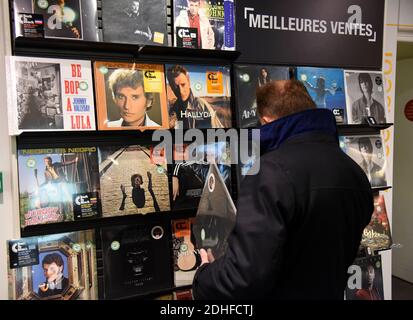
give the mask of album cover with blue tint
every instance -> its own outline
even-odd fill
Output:
[[[344,78],[342,69],[321,68],[309,67],[297,67],[296,76],[297,80],[302,81],[318,108],[325,108],[331,110],[335,116],[337,124],[343,124],[348,123],[346,109],[346,100]]]

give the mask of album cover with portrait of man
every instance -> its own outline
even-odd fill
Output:
[[[369,248],[374,251],[390,249],[392,242],[391,231],[385,203],[384,195],[377,193],[374,197],[374,211],[372,215],[371,220],[364,230],[362,235],[361,246]]]
[[[8,266],[9,300],[98,300],[95,234],[94,230],[87,230],[74,232],[10,240],[7,242],[8,250]]]
[[[225,142],[221,141],[216,143],[195,145],[181,144],[175,144],[173,157],[172,180],[171,208],[175,211],[189,209],[194,209],[198,208],[199,203],[211,164],[215,163],[228,189],[231,190],[231,151],[229,145]]]
[[[166,64],[167,91],[168,109],[170,122],[170,128],[179,129],[185,129],[196,128],[200,129],[215,128],[232,128],[231,91],[230,66],[182,65]]]
[[[18,170],[19,192],[20,218],[21,229],[33,225],[55,223],[96,218],[100,217],[100,187],[99,183],[97,149],[96,147],[75,147],[67,148],[18,149]]]
[[[95,112],[92,73],[90,61],[56,59],[28,57],[9,57],[6,66],[10,82],[8,89],[9,127],[10,134],[19,134],[24,131],[85,131],[95,130]]]
[[[235,65],[235,86],[237,94],[236,97],[236,106],[238,117],[238,125],[240,128],[259,127],[259,121],[257,113],[256,94],[256,90],[260,87],[274,80],[286,80],[290,78],[290,67],[285,67],[261,65]]]
[[[380,254],[375,256],[369,256],[356,259],[348,269],[348,276],[349,276],[345,292],[346,300],[384,300],[383,280],[382,269],[382,263]]]
[[[14,16],[14,33],[15,37],[33,37],[37,38],[41,37],[93,41],[99,41],[98,17],[97,6],[97,0],[13,0]]]
[[[233,0],[172,0],[173,11],[174,39],[174,46],[188,48],[204,49],[227,50],[235,50],[235,5]]]
[[[172,288],[173,284],[171,269],[170,227],[163,223],[151,223],[142,225],[125,225],[121,226],[105,227],[101,229],[101,233],[103,256],[104,284],[104,299],[117,299],[135,296]]]
[[[383,187],[387,186],[386,172],[386,162],[382,138],[380,134],[374,135],[352,136],[341,136],[339,137],[341,149],[355,161],[363,170],[367,176],[372,187]]]
[[[102,204],[102,217],[108,217],[138,214],[144,215],[150,213],[164,212],[170,210],[170,202],[168,176],[168,172],[166,162],[154,161],[152,146],[134,145],[129,146],[101,146],[98,148],[99,158],[99,170]]]
[[[155,45],[168,46],[167,17],[167,0],[102,0],[102,18],[103,42],[110,42],[145,45]]]
[[[119,62],[110,62],[96,61],[94,65],[96,99],[99,130],[139,130],[169,128],[166,94],[164,75],[164,66],[156,64],[139,64]]]
[[[358,124],[367,123],[367,117],[373,117],[376,124],[386,123],[386,115],[384,99],[384,80],[382,72],[364,71],[352,71],[344,70],[345,77],[347,112],[349,120],[348,124]]]
[[[343,69],[306,67],[296,67],[296,79],[300,81],[304,84],[317,107],[332,110],[338,124],[346,124],[348,120],[348,116],[346,110],[346,99]]]

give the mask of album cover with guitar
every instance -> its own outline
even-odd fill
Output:
[[[76,148],[59,148],[25,149],[18,150],[19,199],[20,205],[20,222],[22,228],[33,225],[80,220],[100,217],[100,190],[97,151],[96,147],[80,147]]]
[[[173,242],[174,262],[174,270],[175,286],[179,287],[180,286],[191,285],[197,269],[200,264],[200,260],[197,248],[191,231],[192,219],[181,219],[172,221]]]

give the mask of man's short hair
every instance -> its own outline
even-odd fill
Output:
[[[368,153],[372,153],[373,151],[373,147],[370,138],[366,137],[360,137],[358,141],[359,152],[363,146],[367,151]]]
[[[271,116],[279,118],[284,117],[299,112],[310,109],[315,109],[316,106],[304,85],[299,80],[284,80],[280,81],[272,81],[257,89],[257,111],[260,116]]]
[[[200,0],[188,0],[188,2],[195,2],[200,3]]]
[[[359,86],[361,91],[362,91],[361,87],[361,83],[368,83],[369,85],[370,92],[372,92],[373,87],[373,83],[371,77],[369,73],[360,73],[358,76]]]
[[[109,76],[108,83],[109,89],[111,90],[113,99],[115,99],[116,93],[123,88],[129,87],[135,89],[141,86],[145,92],[143,76],[142,71],[138,70],[124,69],[117,69]],[[152,101],[154,98],[152,93],[144,92],[147,99]],[[151,104],[149,104],[148,109],[150,108]]]
[[[60,267],[65,265],[62,257],[57,253],[53,253],[45,255],[42,261],[42,266],[47,265],[45,264],[49,265],[53,263]]]

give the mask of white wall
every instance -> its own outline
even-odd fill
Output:
[[[413,122],[407,120],[404,115],[404,109],[406,102],[413,99],[413,84],[412,80],[413,68],[413,59],[398,61],[397,66],[396,93],[395,126],[395,139],[394,172],[393,187],[394,191],[393,214],[393,239],[395,243],[399,243],[404,247],[393,250],[393,274],[396,276],[413,283],[413,201],[412,203],[413,190]]]
[[[7,263],[7,256],[6,241],[19,236],[18,229],[18,216],[16,210],[16,165],[14,147],[14,139],[8,135],[6,87],[7,81],[7,76],[5,70],[5,61],[4,56],[10,54],[10,43],[8,9],[8,1],[1,1],[0,4],[0,93],[0,171],[3,172],[3,186],[4,192],[0,197],[0,299],[4,300],[8,298]]]

